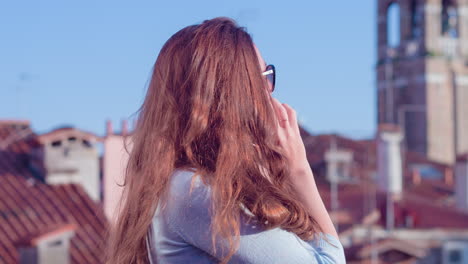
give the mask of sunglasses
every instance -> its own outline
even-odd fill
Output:
[[[272,87],[271,93],[272,92],[273,92],[275,88],[276,74],[275,68],[274,65],[270,64],[266,66],[266,70],[262,73],[262,75],[267,77],[267,80],[271,83]]]

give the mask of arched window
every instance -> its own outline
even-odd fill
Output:
[[[422,15],[418,8],[417,0],[412,0],[411,3],[411,38],[413,39],[417,39],[421,37],[422,33],[422,27],[421,29],[422,21]]]
[[[441,20],[442,26],[442,34],[449,37],[454,38],[458,38],[458,14],[457,7],[453,0],[443,0],[441,18],[443,19]]]
[[[390,47],[397,47],[400,43],[400,8],[398,4],[397,3],[393,3],[388,7],[387,14],[387,45]]]

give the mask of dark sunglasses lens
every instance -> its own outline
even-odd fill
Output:
[[[267,75],[267,80],[271,83],[272,87],[272,91],[274,90],[275,86],[275,72],[274,68],[270,65],[269,64],[266,70],[273,70],[273,73]]]

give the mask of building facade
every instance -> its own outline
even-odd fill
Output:
[[[406,148],[412,151],[422,153],[432,160],[453,165],[457,155],[468,152],[468,0],[378,0],[377,21],[378,41],[376,73],[378,123],[393,123],[402,127],[404,135],[403,143]]]

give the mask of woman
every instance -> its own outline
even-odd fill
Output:
[[[151,81],[132,136],[132,148],[127,167],[121,212],[109,240],[106,263],[345,263],[343,248],[318,192],[299,131],[295,110],[272,97],[275,80],[274,66],[267,66],[248,33],[231,19],[220,17],[187,27],[174,34],[164,45],[155,63]]]

